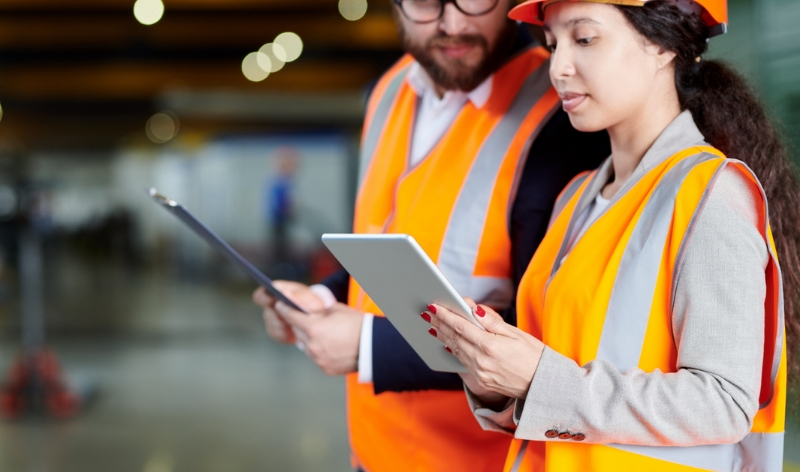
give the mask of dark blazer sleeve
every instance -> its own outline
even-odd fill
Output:
[[[513,276],[514,286],[517,287],[536,249],[544,237],[552,210],[558,195],[574,176],[583,171],[594,169],[610,154],[610,144],[607,132],[581,133],[573,128],[566,113],[559,109],[548,122],[533,143],[521,175],[516,196],[512,205],[509,232],[512,244]],[[422,360],[387,319],[376,317],[373,327],[373,380],[375,393],[429,390],[459,390],[463,389],[460,377],[455,374],[434,372],[427,367]],[[516,325],[516,309],[512,307],[501,314],[508,323]]]
[[[349,273],[344,269],[340,269],[340,270],[321,281],[320,283],[328,288],[332,293],[338,302],[343,303],[347,303],[350,278]]]

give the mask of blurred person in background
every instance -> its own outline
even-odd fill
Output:
[[[272,233],[272,242],[269,252],[272,263],[286,262],[289,258],[289,251],[288,236],[290,224],[294,215],[293,193],[294,185],[294,179],[299,160],[297,150],[291,147],[282,147],[276,151],[276,176],[268,182],[265,188],[265,216]]]
[[[610,152],[607,133],[579,134],[571,125],[549,80],[549,53],[531,39],[527,30],[507,18],[513,0],[394,1],[394,15],[407,54],[378,81],[369,100],[362,141],[360,181],[355,211],[354,233],[407,233],[414,237],[460,293],[502,310],[508,323],[516,323],[513,307],[517,283],[545,232],[557,194],[579,172],[596,167]],[[277,282],[276,286],[311,314],[295,313],[257,289],[253,300],[263,307],[268,334],[283,343],[297,343],[328,375],[347,375],[349,427],[354,468],[370,471],[409,470],[499,470],[502,466],[511,438],[482,431],[473,418],[458,375],[431,371],[345,271],[313,287],[291,282]],[[508,228],[503,232],[488,231],[484,228]]]

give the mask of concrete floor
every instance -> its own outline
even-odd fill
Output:
[[[55,346],[71,378],[83,384],[93,381],[99,388],[99,394],[87,411],[73,421],[55,422],[38,415],[16,422],[0,424],[0,472],[81,472],[278,471],[349,471],[343,380],[322,376],[295,348],[277,346],[260,337],[228,337],[218,339],[151,341],[78,341],[58,342]]]
[[[48,344],[56,351],[70,380],[81,386],[96,385],[97,394],[84,413],[74,420],[59,422],[37,413],[12,422],[0,422],[0,472],[172,472],[345,471],[350,470],[343,379],[326,377],[295,347],[275,344],[265,335],[259,309],[249,299],[249,284],[232,285],[209,282],[179,282],[175,275],[164,271],[138,271],[61,254],[47,269],[46,313],[51,332]],[[0,372],[4,373],[18,351],[18,308],[12,301],[0,314],[0,329],[7,341],[0,345]]]

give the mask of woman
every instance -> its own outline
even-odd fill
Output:
[[[800,209],[797,186],[786,153],[753,93],[736,73],[723,64],[702,58],[709,36],[725,31],[725,0],[656,0],[552,1],[532,0],[512,11],[512,18],[543,24],[552,55],[550,75],[574,126],[581,131],[609,130],[613,154],[598,170],[571,183],[558,200],[549,231],[533,259],[520,286],[517,303],[519,329],[507,325],[489,307],[471,305],[485,331],[438,305],[430,305],[431,330],[470,371],[463,378],[476,416],[483,427],[515,434],[505,470],[781,470],[785,408],[787,360],[784,339],[784,297],[790,345],[798,333],[798,230],[793,219]]]

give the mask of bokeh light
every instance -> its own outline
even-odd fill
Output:
[[[242,63],[242,72],[247,79],[253,82],[260,82],[267,78],[270,73],[269,71],[262,68],[259,64],[259,62],[265,62],[270,61],[270,58],[260,52],[252,52],[245,57]],[[265,56],[262,58],[259,56]]]
[[[258,52],[266,56],[270,60],[267,62],[262,59],[259,63],[259,66],[266,71],[272,73],[280,71],[286,62],[287,56],[286,50],[280,45],[273,43],[267,43],[260,48]]]
[[[133,9],[135,18],[143,25],[151,25],[157,23],[163,16],[165,8],[163,2],[160,0],[137,0],[134,5]]]
[[[285,62],[291,62],[297,60],[303,52],[303,42],[298,34],[291,32],[285,32],[277,36],[274,41],[274,45],[280,45],[286,52]]]
[[[167,111],[162,111],[152,116],[148,121],[146,125],[146,133],[150,140],[159,144],[165,143],[177,136],[179,129],[179,122],[176,115]]]
[[[366,14],[368,6],[367,0],[339,0],[338,6],[340,14],[346,19],[350,21],[356,21],[362,18]]]

